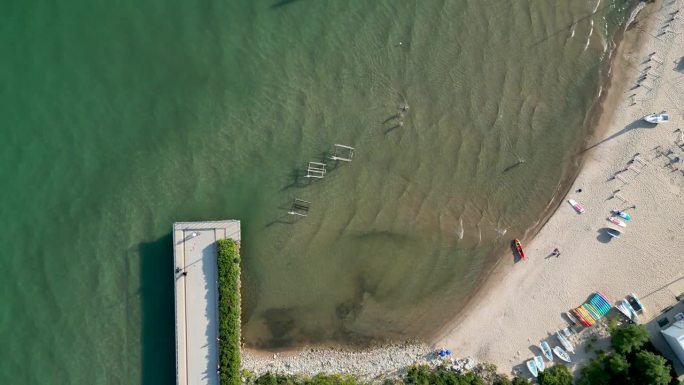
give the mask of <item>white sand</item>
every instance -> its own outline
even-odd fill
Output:
[[[679,171],[672,168],[671,159],[678,155],[684,158],[680,129],[684,129],[684,70],[684,63],[677,64],[684,55],[684,15],[678,16],[663,29],[676,9],[684,10],[678,1],[665,1],[645,8],[641,17],[648,16],[650,20],[646,30],[640,31],[644,23],[629,31],[626,40],[638,33],[643,37],[640,44],[622,46],[612,72],[627,74],[627,81],[611,87],[605,104],[607,113],[603,115],[599,137],[591,140],[587,147],[600,143],[588,152],[582,169],[567,197],[581,202],[587,211],[579,216],[565,200],[535,238],[524,245],[527,260],[494,273],[487,288],[479,294],[476,302],[434,345],[451,347],[458,356],[469,356],[496,364],[503,373],[523,368],[525,360],[540,354],[537,344],[545,338],[553,346],[558,344],[552,333],[569,325],[561,314],[580,305],[595,291],[601,291],[614,301],[632,292],[640,296],[651,318],[657,316],[663,308],[676,302],[674,296],[684,292],[684,202],[684,163],[678,164]],[[626,210],[633,216],[620,239],[610,239],[601,229],[615,226],[606,220],[612,208],[626,209],[634,204],[637,208]],[[672,122],[654,126],[638,120],[645,115],[663,110],[670,112]],[[573,367],[586,363],[584,348],[580,347]],[[638,88],[630,90],[649,65],[647,80]],[[561,250],[561,257],[547,257],[556,246]],[[658,149],[672,149],[673,155],[659,154]],[[651,52],[656,52],[656,58],[647,61]],[[636,153],[640,154],[636,161],[629,163]]]
[[[684,127],[684,72],[677,72],[674,68],[684,68],[684,64],[674,64],[684,55],[683,14],[663,28],[672,12],[681,6],[679,1],[666,1],[645,7],[637,19],[638,25],[629,31],[618,52],[613,71],[613,83],[604,102],[605,112],[598,123],[598,136],[586,146],[597,145],[587,152],[583,168],[566,198],[573,198],[585,206],[586,212],[580,216],[564,201],[535,238],[524,246],[528,259],[513,266],[499,266],[469,306],[466,314],[461,314],[434,343],[433,347],[448,347],[459,357],[474,357],[477,361],[495,363],[503,373],[524,369],[524,361],[539,353],[538,342],[546,338],[553,347],[559,343],[551,335],[568,324],[561,314],[580,305],[595,291],[601,291],[614,301],[632,292],[639,295],[649,311],[647,318],[657,316],[661,309],[676,302],[674,296],[684,292],[684,228],[684,172],[667,167],[676,154],[684,158],[684,150],[675,143],[682,133],[674,130]],[[358,374],[365,378],[394,373],[401,367],[417,362],[427,362],[428,346],[413,345],[383,348],[368,352],[349,353],[330,350],[303,351],[275,356],[243,351],[243,367],[257,373],[272,372],[312,374],[320,372]],[[611,208],[625,209],[635,204],[638,208],[626,210],[633,216],[621,238],[609,240],[603,229],[616,226],[607,221]],[[663,110],[670,111],[672,122],[655,127],[639,120],[645,115]],[[604,333],[598,327],[571,338],[576,343]],[[585,346],[579,344],[572,368],[586,362]],[[630,90],[643,72],[649,76],[639,88]],[[675,153],[667,157],[656,152],[655,146],[663,150],[670,148]],[[547,257],[556,246],[561,250],[561,257]],[[656,57],[647,62],[650,52],[656,52]],[[634,44],[637,33],[641,40],[640,44]],[[616,179],[613,175],[627,168]],[[636,153],[641,155],[630,164]]]

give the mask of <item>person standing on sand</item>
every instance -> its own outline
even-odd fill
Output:
[[[555,248],[553,251],[553,255],[554,255],[558,258],[560,256],[560,252],[558,248]]]

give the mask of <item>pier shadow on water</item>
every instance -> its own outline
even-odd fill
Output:
[[[281,188],[281,192],[293,188],[300,188],[307,187],[310,183],[310,178],[306,178],[306,170],[299,168],[295,168],[286,176],[291,182]]]
[[[144,385],[175,384],[175,349],[174,306],[173,241],[171,232],[155,241],[146,243],[139,243],[138,250],[140,269],[141,337],[141,383]]]

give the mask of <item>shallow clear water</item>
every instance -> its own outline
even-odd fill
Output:
[[[68,1],[4,2],[0,9],[0,112],[3,149],[0,153],[0,214],[6,224],[0,236],[5,279],[2,284],[0,383],[156,384],[174,381],[174,364],[171,226],[174,221],[232,218],[243,220],[245,342],[250,346],[280,347],[308,343],[365,343],[379,339],[426,337],[459,309],[513,237],[521,238],[533,226],[568,173],[585,134],[582,123],[599,87],[600,59],[625,9],[603,0],[592,17],[596,1],[425,1],[419,2],[290,0],[213,2],[191,5],[181,1],[117,2]],[[301,176],[308,161],[324,160],[335,142],[356,147],[352,164],[329,164],[326,179],[309,181]],[[286,214],[295,196],[312,202],[308,217],[295,221]],[[400,103],[411,107],[398,116]]]

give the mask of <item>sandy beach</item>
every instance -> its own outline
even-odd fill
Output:
[[[481,290],[469,307],[435,342],[435,346],[447,346],[455,350],[458,356],[470,356],[496,364],[502,372],[513,372],[524,367],[524,361],[539,353],[538,342],[546,339],[553,346],[558,344],[552,334],[569,325],[563,313],[582,304],[593,292],[601,291],[614,301],[632,292],[637,294],[648,310],[644,322],[652,321],[665,308],[678,302],[675,297],[684,291],[682,268],[684,241],[681,234],[684,223],[684,203],[682,199],[684,183],[684,167],[675,159],[684,157],[682,114],[684,106],[684,48],[680,1],[666,1],[646,6],[637,23],[626,32],[625,41],[617,51],[611,72],[614,79],[602,106],[603,110],[595,136],[586,144],[587,152],[582,169],[566,197],[538,234],[524,245],[528,260],[514,264],[505,262],[493,273],[485,290]],[[612,238],[605,233],[606,228],[619,228],[606,220],[613,208],[625,210],[632,216],[620,238]],[[655,125],[641,120],[644,115],[667,110],[671,116],[670,123]],[[581,345],[574,359],[574,369],[586,362],[587,353]],[[573,198],[587,209],[581,216],[566,202]],[[573,337],[576,343],[587,340],[592,333],[587,331]],[[551,255],[555,247],[561,251],[559,258]]]
[[[682,113],[684,109],[684,43],[680,2],[667,0],[646,6],[624,35],[611,63],[609,88],[604,91],[596,121],[587,123],[594,126],[594,136],[587,141],[582,167],[572,187],[537,235],[522,242],[528,259],[514,264],[513,254],[502,260],[463,313],[441,331],[430,347],[423,345],[395,346],[374,351],[353,353],[330,350],[305,351],[274,356],[245,351],[244,367],[256,373],[267,371],[313,374],[320,372],[354,373],[367,377],[380,372],[390,373],[414,362],[427,362],[430,349],[446,347],[454,351],[456,358],[470,357],[480,362],[494,362],[502,373],[521,372],[527,359],[539,354],[538,343],[546,338],[553,347],[559,343],[551,335],[569,325],[565,312],[580,305],[594,292],[600,291],[614,301],[635,292],[649,310],[645,315],[646,323],[659,315],[660,310],[677,302],[674,297],[684,292],[682,268],[684,243],[680,230],[684,227],[684,163],[676,161],[677,157],[684,159],[684,139]],[[605,229],[617,227],[608,221],[611,209],[626,210],[632,217],[620,238],[610,238]],[[581,344],[596,334],[597,330],[587,330],[571,338],[578,346],[572,369],[580,367],[590,355]],[[657,126],[642,121],[643,115],[668,110],[672,121]],[[585,206],[586,212],[580,215],[566,202],[572,198]],[[561,252],[559,257],[550,255],[555,247]]]

